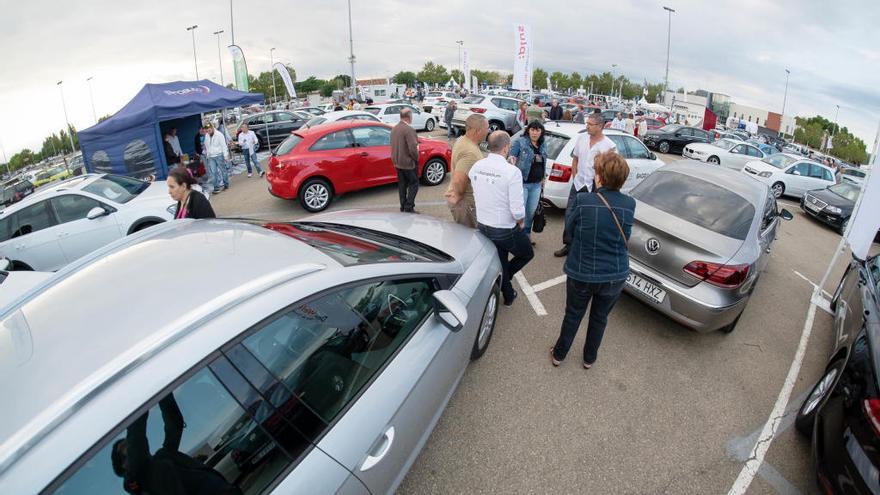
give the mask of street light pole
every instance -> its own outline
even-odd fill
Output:
[[[671,14],[675,12],[675,10],[665,6],[662,8],[668,12],[668,24],[667,47],[667,54],[666,69],[664,81],[664,88],[662,97],[661,101],[665,101],[665,94],[668,89],[668,84],[669,64],[670,58],[671,36]]]
[[[273,52],[276,48],[270,48],[270,70],[272,75],[273,97],[273,103],[277,102],[277,97],[275,80],[274,71],[275,73],[274,66]]]
[[[218,57],[220,72],[220,78],[221,86],[225,86],[224,83],[223,74],[222,61],[220,45],[220,34],[224,33],[224,30],[214,31],[213,35],[217,35]]]
[[[462,60],[462,49],[464,41],[462,40],[458,40],[455,42],[459,45],[458,54],[458,67],[459,71],[463,73]]]
[[[834,127],[833,127],[831,136],[829,139],[833,138],[836,134],[836,132],[838,129],[838,119],[839,115],[840,105],[836,105],[836,111],[834,123]],[[827,141],[826,144],[826,151],[827,151],[829,147]],[[833,143],[832,141],[832,145],[833,147]]]
[[[197,62],[196,53],[196,48],[194,36],[195,30],[199,25],[192,25],[194,26],[187,27],[186,30],[191,32],[192,36],[193,53],[196,78],[197,81],[199,79]]]
[[[66,104],[64,99],[63,88],[63,81],[58,81],[57,85],[59,86],[64,114],[66,126],[66,131],[68,135],[70,142],[72,153],[75,152],[75,148],[74,143],[72,136],[72,131],[69,123],[68,116],[66,110]],[[65,158],[65,165],[67,168],[67,162]]]
[[[97,120],[94,102],[93,94],[92,90],[91,81],[93,78],[93,76],[91,76],[86,79],[88,84],[89,93],[90,97],[91,105],[93,112],[93,117],[95,121],[95,124],[97,124]]]
[[[351,4],[351,0],[348,0],[348,15],[349,27],[350,49],[350,55],[349,60],[351,68],[351,98],[355,98],[355,93],[356,83],[354,66],[355,62],[355,56],[353,52],[353,40],[352,27]]]
[[[610,96],[614,97],[615,78],[616,74],[616,70],[617,64],[612,64],[612,85],[611,92]]]
[[[786,79],[784,97],[782,109],[782,118],[781,127],[784,127],[785,110],[787,98],[787,94],[790,72],[790,70],[786,68],[785,70],[786,74]],[[781,133],[784,135],[784,131]]]
[[[230,0],[230,18],[231,40],[231,45],[235,45],[234,36],[234,28],[233,7],[233,0]]]

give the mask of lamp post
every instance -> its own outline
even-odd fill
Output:
[[[462,49],[464,41],[462,40],[458,40],[455,42],[459,45],[458,54],[458,64],[459,72],[463,73],[462,60]]]
[[[235,45],[234,36],[234,28],[233,7],[233,0],[230,0],[230,18],[231,40],[231,45]]]
[[[185,29],[192,33],[192,39],[193,53],[196,78],[197,81],[199,79],[197,62],[196,53],[196,47],[194,38],[195,30],[199,25],[193,25]]]
[[[785,110],[787,98],[787,94],[790,72],[790,70],[786,68],[785,70],[786,74],[786,79],[784,97],[782,109],[782,118],[781,127],[784,127]],[[781,133],[784,135],[784,131]]]
[[[220,72],[220,78],[221,86],[224,86],[223,71],[222,65],[222,61],[220,45],[220,34],[224,33],[224,30],[219,30],[212,33],[217,36],[218,55],[218,59]]]
[[[613,96],[614,94],[615,81],[616,71],[617,64],[612,64],[612,85],[611,89],[610,96]]]
[[[65,120],[66,125],[66,129],[70,142],[72,153],[75,152],[75,148],[74,143],[72,136],[72,131],[69,123],[63,91],[63,81],[58,81],[57,85],[59,88],[61,96],[62,104]],[[65,165],[67,169],[67,162],[65,158]]]
[[[667,54],[666,69],[665,73],[663,95],[661,101],[665,101],[665,94],[668,88],[668,82],[669,64],[670,58],[671,36],[671,14],[675,12],[675,10],[665,6],[662,8],[668,12],[668,24],[667,47]]]
[[[353,52],[353,42],[351,8],[351,0],[348,0],[348,13],[349,29],[350,51],[350,55],[349,59],[351,70],[351,98],[355,98],[356,89],[356,83],[354,65],[356,60],[355,56]]]
[[[270,50],[270,70],[272,75],[273,97],[273,103],[277,101],[276,86],[275,82],[274,69],[274,64],[273,51],[277,49],[273,47]]]
[[[95,124],[97,124],[97,120],[94,102],[93,94],[92,90],[91,81],[93,78],[93,76],[91,76],[86,79],[88,86],[90,98],[91,105],[93,113],[93,117],[95,121]]]
[[[831,136],[829,140],[835,136],[838,129],[838,118],[839,116],[840,104],[836,105],[836,111],[834,123],[834,127],[833,127]],[[827,142],[826,145],[826,151],[827,151],[829,147]],[[833,146],[833,141],[832,143],[832,148]]]

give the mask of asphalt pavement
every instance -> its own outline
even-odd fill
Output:
[[[727,493],[736,480],[776,402],[803,334],[814,283],[819,281],[841,237],[801,212],[793,198],[780,201],[795,217],[781,226],[769,263],[735,331],[727,336],[718,332],[700,334],[684,328],[625,294],[612,313],[596,365],[583,371],[578,357],[587,324],[583,324],[570,356],[558,369],[550,366],[548,350],[558,335],[564,310],[563,260],[551,254],[561,245],[562,211],[548,209],[546,231],[536,235],[536,256],[517,279],[521,295],[534,290],[535,298],[519,297],[512,307],[502,307],[490,348],[480,360],[471,364],[436,428],[398,491],[405,494],[487,493],[613,493],[634,494]],[[815,317],[802,366],[778,432],[748,493],[818,494],[808,440],[798,435],[791,425],[795,409],[823,371],[832,342],[831,316],[819,309]],[[296,202],[271,197],[265,179],[233,176],[231,189],[210,199],[218,216],[289,220],[309,216]],[[398,210],[396,184],[339,196],[327,211],[357,208]],[[452,220],[443,197],[449,178],[441,186],[420,188],[415,208],[424,214]],[[825,290],[832,292],[844,268],[845,255],[833,271]],[[681,157],[662,155],[667,162]]]

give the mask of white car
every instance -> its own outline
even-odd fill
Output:
[[[516,99],[497,96],[477,95],[471,95],[459,102],[458,107],[453,117],[453,126],[460,130],[460,134],[464,134],[465,121],[471,114],[476,113],[484,115],[489,122],[490,131],[504,130],[510,133],[515,126],[517,112],[521,101]]]
[[[867,177],[868,171],[858,168],[842,167],[840,170],[840,175],[841,181],[847,181],[855,184],[862,188]]]
[[[776,198],[786,195],[801,198],[806,191],[825,188],[836,183],[834,173],[832,169],[816,162],[809,160],[802,156],[788,153],[778,153],[769,156],[760,161],[752,161],[747,163],[742,172],[768,185]]]
[[[363,111],[358,111],[354,110],[350,111],[345,110],[343,111],[336,111],[328,112],[320,116],[313,117],[302,126],[308,128],[313,127],[330,122],[350,120],[364,120],[376,122],[381,122],[376,116],[371,113]]]
[[[547,159],[543,197],[558,208],[566,209],[572,180],[571,171],[572,160],[571,156],[578,134],[586,132],[583,124],[551,123],[546,126],[545,142],[547,154]],[[621,189],[622,192],[627,193],[652,173],[665,164],[660,159],[635,137],[624,132],[613,130],[605,130],[604,134],[616,144],[618,153],[625,158],[630,168],[629,176]]]
[[[450,91],[443,92],[437,91],[430,91],[426,96],[422,103],[423,107],[433,107],[442,101],[456,100],[460,99],[459,95],[454,92]]]
[[[127,235],[173,218],[176,202],[170,198],[165,181],[147,182],[128,177],[109,174],[87,174],[58,183],[15,204],[0,212],[0,257],[8,258],[14,270],[54,271],[95,250]]]
[[[383,122],[392,126],[397,124],[400,120],[400,111],[404,108],[409,108],[412,112],[412,126],[418,130],[433,131],[437,124],[437,120],[432,113],[424,112],[411,104],[395,104],[375,105],[366,107],[365,110],[376,117]]]
[[[685,146],[682,155],[686,158],[694,159],[739,171],[744,167],[747,162],[765,158],[766,154],[752,144],[726,139],[719,139],[711,143],[692,143]]]

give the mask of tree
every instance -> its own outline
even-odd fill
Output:
[[[106,114],[98,118],[98,123],[102,122],[105,120],[109,119],[111,116],[112,115]],[[231,86],[230,89],[232,89]]]
[[[550,76],[551,81],[554,89],[558,91],[569,90],[571,86],[569,76],[559,71],[554,71]]]
[[[430,61],[425,63],[422,69],[417,75],[417,79],[422,82],[433,85],[434,84],[444,84],[448,81],[449,77],[447,70],[444,66],[436,64]]]
[[[540,68],[533,69],[532,82],[533,89],[538,90],[543,89],[547,89],[547,81],[548,73],[544,70]]]
[[[403,71],[399,72],[391,78],[393,83],[399,84],[403,84],[409,87],[414,86],[416,78],[416,74],[410,71]]]
[[[458,84],[462,85],[464,80],[464,76],[461,71],[457,69],[453,69],[450,73],[450,77],[455,80]]]
[[[573,72],[569,77],[569,87],[575,90],[579,89],[583,84],[583,77],[577,72]]]
[[[295,84],[295,89],[298,94],[307,94],[320,91],[323,87],[326,81],[317,78],[313,76],[311,76],[304,81]]]
[[[342,86],[346,88],[350,87],[351,85],[351,77],[345,74],[341,74],[336,76],[330,81],[334,80],[338,80],[342,82]]]

